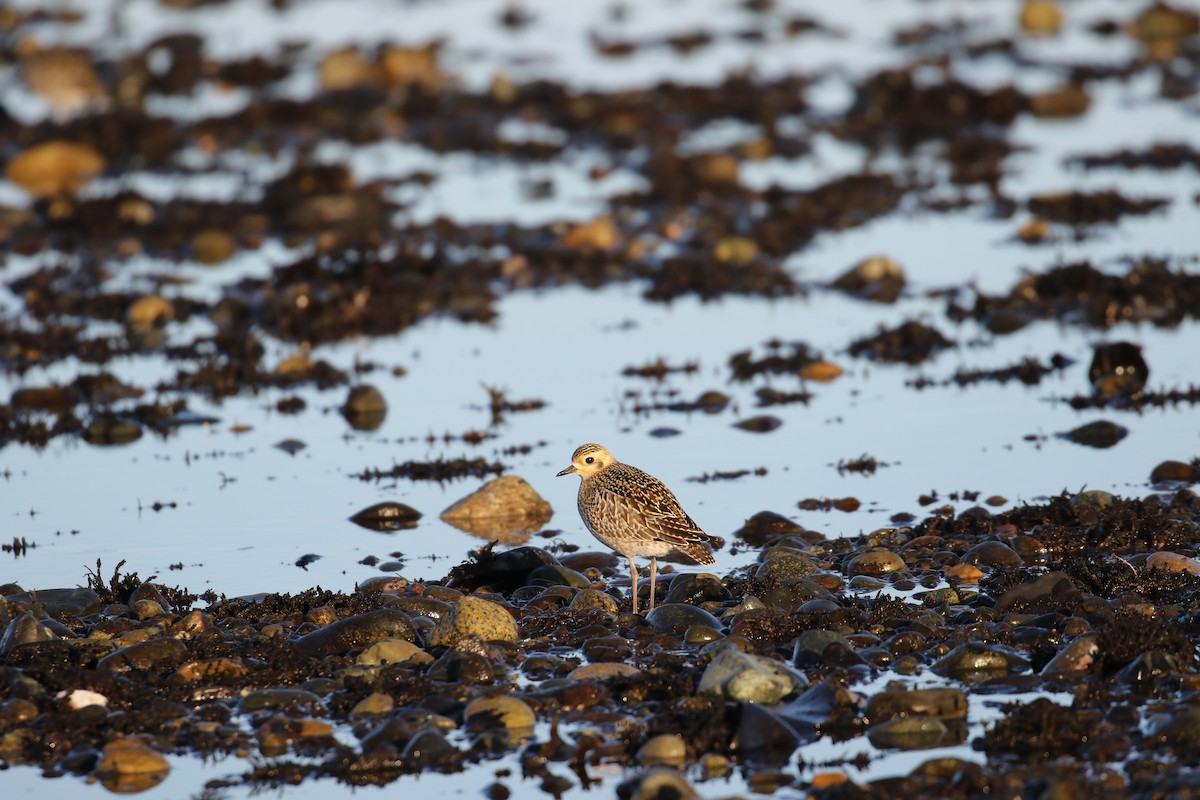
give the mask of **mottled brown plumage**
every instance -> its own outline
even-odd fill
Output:
[[[582,477],[578,495],[578,510],[587,528],[601,543],[629,559],[632,582],[632,613],[637,614],[637,593],[638,571],[633,559],[637,556],[651,557],[650,610],[654,607],[658,557],[681,554],[702,565],[715,563],[709,545],[714,541],[683,510],[672,492],[658,479],[639,469],[617,461],[607,449],[597,444],[584,444],[574,451],[571,466],[559,472],[559,476],[576,473]]]

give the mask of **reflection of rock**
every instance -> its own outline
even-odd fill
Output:
[[[525,480],[516,476],[502,476],[489,482],[473,493],[450,506],[441,515],[442,520],[463,531],[483,538],[499,540],[502,544],[520,544],[528,539],[527,534],[544,526],[552,516],[552,508]]]
[[[367,529],[383,532],[393,532],[398,530],[415,528],[422,515],[419,511],[406,504],[390,501],[375,504],[361,510],[348,519]]]

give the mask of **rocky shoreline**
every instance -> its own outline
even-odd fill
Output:
[[[493,799],[532,785],[555,797],[575,786],[596,786],[598,766],[620,767],[620,797],[687,797],[734,772],[755,792],[798,789],[814,797],[1135,796],[1190,791],[1191,779],[1169,766],[1195,757],[1200,718],[1191,700],[1197,689],[1200,500],[1186,487],[1129,500],[1095,490],[993,514],[982,507],[936,511],[912,527],[889,528],[856,538],[828,539],[769,511],[753,516],[731,539],[738,548],[760,548],[756,563],[726,574],[668,572],[660,576],[661,606],[634,618],[618,558],[607,552],[576,552],[557,558],[533,546],[496,553],[489,545],[436,582],[381,575],[348,594],[320,590],[247,598],[201,597],[117,570],[105,581],[97,568],[86,588],[32,591],[2,586],[0,760],[93,779],[118,792],[149,788],[168,775],[167,755],[239,757],[246,764],[208,788],[281,785],[323,776],[351,785],[386,784],[410,773],[456,771],[516,754],[523,774],[498,779],[487,792]],[[909,774],[863,782],[855,777],[876,752],[932,750]],[[825,736],[840,743],[866,737],[860,758],[843,764],[805,764],[802,747]],[[972,738],[968,734],[973,704],[995,694],[1027,696]],[[978,757],[940,757],[938,749],[967,743]]]

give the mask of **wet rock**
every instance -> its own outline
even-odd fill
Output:
[[[463,636],[476,635],[485,640],[519,641],[516,622],[512,615],[503,607],[493,602],[472,596],[464,596],[453,608],[450,614],[441,618],[427,636],[428,647],[452,646]]]
[[[1073,85],[1068,85],[1056,89],[1031,95],[1029,99],[1031,112],[1035,117],[1051,119],[1063,119],[1081,116],[1091,107],[1091,97],[1083,86]]]
[[[879,723],[899,717],[923,716],[936,718],[945,721],[966,719],[968,708],[968,701],[965,692],[955,687],[942,687],[940,688],[901,690],[886,690],[873,695],[867,703],[866,716],[871,723]]]
[[[158,295],[146,295],[135,300],[129,307],[126,313],[126,321],[129,326],[140,331],[149,331],[163,326],[174,319],[175,313],[173,304],[168,300]]]
[[[907,750],[926,749],[939,746],[947,736],[948,730],[945,724],[941,719],[931,716],[919,715],[894,719],[873,726],[866,731],[868,738],[875,747]]]
[[[567,676],[570,680],[582,682],[587,681],[597,681],[602,682],[614,679],[628,679],[638,677],[642,671],[634,665],[618,662],[605,662],[585,665],[572,670]]]
[[[128,601],[131,606],[135,605],[142,601],[152,601],[162,608],[168,611],[173,611],[173,606],[167,599],[158,586],[151,582],[144,582],[140,584],[130,593]],[[99,601],[98,596],[95,600]]]
[[[793,653],[793,665],[803,668],[813,666],[822,663],[826,648],[833,644],[839,644],[848,649],[853,649],[846,637],[836,632],[827,630],[814,629],[802,633],[795,642]]]
[[[962,557],[963,563],[982,567],[995,568],[1008,568],[1021,566],[1024,560],[1010,547],[1002,542],[991,540],[987,540],[979,543],[968,550]]]
[[[464,718],[468,731],[478,732],[498,726],[502,726],[514,736],[522,738],[531,736],[536,722],[536,716],[532,708],[524,701],[510,695],[497,695],[497,696],[477,698],[468,703],[464,712]]]
[[[697,605],[707,602],[722,602],[730,599],[731,595],[728,589],[714,576],[706,574],[684,574],[675,578],[663,602],[668,604],[679,603]]]
[[[968,642],[955,647],[951,652],[934,663],[931,668],[936,674],[961,680],[970,680],[997,674],[1005,674],[1023,671],[1029,668],[1029,661],[1022,655],[1006,647]]]
[[[418,733],[408,742],[401,755],[403,761],[416,771],[453,772],[460,768],[464,756],[439,731],[427,730]]]
[[[694,625],[703,625],[718,630],[723,627],[720,621],[711,614],[698,607],[679,603],[665,603],[656,607],[647,614],[646,621],[656,632],[663,633],[682,634],[690,627]]]
[[[91,146],[63,140],[52,140],[29,148],[18,154],[9,161],[6,171],[7,178],[34,196],[40,198],[66,194],[73,194],[95,179],[104,171],[106,164],[104,157]]]
[[[1149,43],[1184,39],[1196,35],[1200,30],[1200,15],[1190,8],[1180,9],[1166,3],[1157,3],[1141,11],[1133,21],[1133,35],[1143,42]]]
[[[1089,673],[1096,663],[1099,652],[1098,635],[1094,633],[1082,633],[1074,638],[1043,667],[1040,674],[1045,678],[1059,678],[1076,676]]]
[[[1070,611],[1082,598],[1074,583],[1068,575],[1058,570],[1041,576],[1031,582],[1019,585],[1007,591],[997,600],[996,607],[997,612],[1004,613],[1011,611],[1027,612],[1032,611],[1041,612],[1053,610]]]
[[[1200,575],[1200,559],[1185,556],[1172,552],[1160,551],[1152,554],[1146,559],[1145,564],[1146,569],[1160,569],[1172,572],[1186,572],[1193,575]]]
[[[803,532],[804,528],[792,520],[780,514],[770,511],[760,511],[745,521],[742,527],[735,531],[733,535],[753,547],[762,547],[772,540],[784,535]]]
[[[1116,499],[1113,494],[1099,490],[1087,490],[1071,497],[1071,505],[1078,510],[1093,513],[1098,512],[1112,507]]]
[[[576,571],[558,564],[547,564],[535,568],[529,575],[529,580],[532,585],[565,586],[579,588],[587,587],[590,583],[587,577]]]
[[[804,578],[820,572],[820,567],[812,558],[798,553],[791,553],[783,551],[773,552],[767,551],[762,555],[767,558],[759,567],[754,576],[757,582],[764,585],[772,585],[795,579]]]
[[[202,681],[217,682],[225,681],[230,682],[245,675],[250,670],[240,658],[219,657],[214,659],[188,661],[180,665],[171,676],[172,683],[194,683]]]
[[[402,596],[389,601],[388,607],[395,608],[405,612],[412,616],[422,616],[427,617],[435,622],[450,614],[453,610],[453,604],[427,596]]]
[[[1074,443],[1098,449],[1112,448],[1128,435],[1128,429],[1115,423],[1100,419],[1058,435],[1063,438]]]
[[[143,599],[130,604],[130,612],[132,617],[139,621],[147,621],[163,615],[166,613],[165,609],[157,602],[153,600]]]
[[[341,410],[344,416],[354,430],[367,431],[373,431],[380,428],[386,416],[387,410],[387,403],[382,393],[376,387],[369,385],[359,385],[351,388]]]
[[[615,618],[619,613],[619,606],[616,599],[605,593],[595,589],[585,588],[577,592],[568,605],[568,609],[577,609],[593,607],[602,609]]]
[[[622,800],[662,800],[667,797],[676,800],[699,800],[699,795],[680,773],[674,769],[663,767],[658,767],[624,781],[616,787],[616,796]]]
[[[984,573],[975,566],[967,564],[957,564],[946,571],[946,576],[948,580],[971,584],[977,584],[982,577]]]
[[[717,655],[705,670],[697,688],[699,694],[714,696],[745,702],[771,704],[802,689],[807,683],[806,679],[781,662],[729,648]]]
[[[507,543],[519,543],[526,538],[520,534],[540,530],[552,517],[552,507],[521,477],[508,475],[494,479],[476,491],[447,508],[440,516],[443,521],[466,532]]]
[[[99,611],[102,605],[102,600],[96,592],[87,588],[75,588],[73,589],[51,589],[34,592],[17,591],[6,597],[7,602],[35,605],[51,617],[58,619],[66,615],[78,617],[90,615]]]
[[[388,532],[414,528],[422,515],[419,511],[403,503],[390,501],[374,504],[361,510],[353,515],[349,519],[362,527],[382,532]]]
[[[342,654],[386,639],[401,639],[414,643],[418,641],[418,636],[409,619],[403,612],[390,608],[383,608],[339,620],[294,640],[292,644],[299,654],[313,658]]]
[[[96,768],[96,774],[107,788],[114,792],[126,793],[145,790],[165,779],[170,770],[170,764],[164,756],[139,739],[132,737],[121,737],[108,742],[104,747],[100,761]]]
[[[627,661],[633,653],[633,643],[622,636],[621,635],[592,636],[584,641],[581,649],[585,657],[593,663],[598,662]]]
[[[1127,342],[1114,342],[1095,346],[1088,373],[1094,393],[1101,398],[1130,397],[1135,396],[1143,390],[1148,379],[1149,368],[1142,354],[1140,346]]]
[[[455,650],[447,650],[429,666],[425,673],[428,679],[454,684],[469,684],[480,685],[494,683],[495,677],[492,665],[488,658],[476,653],[463,652]]]
[[[905,278],[903,270],[897,262],[886,256],[876,255],[859,262],[832,282],[833,288],[869,301],[888,304],[894,303],[898,298],[905,285]]]
[[[59,113],[73,114],[87,109],[103,107],[110,100],[108,91],[98,76],[89,53],[84,50],[62,47],[50,47],[22,53],[20,63],[22,76],[28,88],[47,102]]]
[[[417,664],[431,663],[434,658],[411,642],[401,639],[391,639],[376,642],[364,650],[355,660],[356,665],[369,666],[381,665],[411,661]]]
[[[102,658],[96,665],[97,671],[115,673],[129,672],[162,674],[173,670],[184,662],[188,656],[187,646],[182,641],[172,638],[159,638],[146,641],[124,647]]]
[[[1183,483],[1187,484],[1200,482],[1200,466],[1196,463],[1187,463],[1170,460],[1159,463],[1152,471],[1150,477],[1150,482],[1154,484],[1163,483]]]
[[[689,644],[706,644],[724,638],[724,634],[718,629],[705,625],[692,625],[684,633],[684,641]]]
[[[760,415],[752,417],[746,418],[733,423],[733,427],[749,432],[760,433],[767,433],[775,430],[783,425],[783,421],[777,417],[770,415]]]
[[[220,265],[234,256],[237,251],[237,243],[233,236],[226,231],[215,229],[206,229],[196,233],[191,242],[192,258],[201,265],[210,266]]]
[[[563,238],[562,242],[565,247],[574,249],[606,251],[614,249],[620,241],[620,232],[611,218],[603,216],[586,223],[574,226]]]
[[[860,575],[875,576],[885,575],[906,569],[907,565],[902,557],[888,549],[875,549],[851,558],[847,566],[848,574],[852,576]]]
[[[1057,3],[1047,0],[1027,0],[1023,3],[1019,16],[1019,24],[1024,31],[1035,36],[1052,36],[1057,34],[1062,26],[1063,14]]]
[[[19,645],[37,642],[51,641],[57,638],[53,633],[28,612],[21,612],[13,618],[7,627],[3,636],[0,640],[0,655],[8,655]]]
[[[239,706],[242,711],[248,713],[261,710],[275,710],[293,713],[318,714],[323,708],[320,697],[312,692],[301,689],[275,687],[250,691],[241,698]]]
[[[637,758],[642,765],[648,767],[672,767],[676,769],[682,769],[687,759],[687,745],[679,734],[663,734],[650,738],[639,750]]]
[[[853,356],[886,363],[896,363],[919,364],[939,352],[955,346],[954,342],[948,339],[936,329],[920,322],[909,320],[892,329],[882,328],[873,335],[852,341],[848,351]]]
[[[390,695],[379,692],[372,692],[353,706],[350,712],[352,718],[385,714],[395,709],[395,701]]]
[[[485,588],[504,594],[508,594],[527,583],[529,574],[541,564],[558,564],[558,560],[544,549],[527,546],[518,547],[497,553],[491,544],[471,554],[474,560],[452,568],[447,579],[447,587],[469,591]]]

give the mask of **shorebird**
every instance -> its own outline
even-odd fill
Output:
[[[715,560],[709,548],[719,540],[706,534],[683,510],[675,496],[660,480],[637,468],[617,461],[605,447],[590,442],[579,447],[573,452],[571,465],[559,472],[558,476],[576,474],[582,476],[577,502],[579,512],[586,527],[601,543],[628,559],[632,582],[632,612],[637,615],[638,571],[634,556],[651,557],[649,610],[654,608],[658,557],[681,554],[701,565],[714,564]]]

